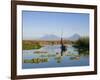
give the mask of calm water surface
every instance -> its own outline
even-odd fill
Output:
[[[23,50],[23,51],[22,57],[23,56],[22,60],[23,58],[22,63],[23,61],[22,66],[23,69],[38,68],[42,68],[57,67],[66,67],[81,66],[88,66],[89,64],[89,55],[80,55],[78,51],[76,50],[78,49],[76,49],[70,45],[67,46],[67,51],[63,53],[63,56],[60,56],[60,46],[58,45],[53,46],[47,45],[45,46],[40,49],[27,50]],[[37,58],[40,59],[45,59],[48,61],[44,62],[33,63],[29,62],[25,63],[24,60],[28,60],[37,59]],[[37,51],[44,52],[48,52],[46,53],[35,53]]]

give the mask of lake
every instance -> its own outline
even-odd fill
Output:
[[[61,53],[60,46],[61,45],[45,45],[45,46],[39,49],[27,50],[23,50],[22,59],[22,69],[26,69],[37,68],[45,68],[60,67],[71,67],[75,66],[73,67],[78,66],[89,66],[89,55],[85,55],[78,52],[79,51],[70,45],[67,46],[67,51],[63,53],[63,56],[61,56],[60,51]]]

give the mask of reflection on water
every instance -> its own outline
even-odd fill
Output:
[[[76,49],[70,45],[67,46],[67,51],[64,52],[62,57],[61,54],[60,45],[55,45],[53,46],[47,45],[41,48],[42,49],[27,50],[23,50],[23,62],[22,67],[23,69],[38,68],[42,68],[57,67],[64,67],[79,66],[88,66],[89,64],[89,55],[86,53],[89,53],[89,51],[86,51],[80,52]]]

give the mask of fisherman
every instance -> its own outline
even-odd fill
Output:
[[[61,43],[60,41],[61,45],[61,56],[63,56],[63,54],[67,49],[65,45],[64,44],[62,36],[63,36],[63,32],[61,35]]]

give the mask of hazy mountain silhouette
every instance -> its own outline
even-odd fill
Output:
[[[43,40],[60,40],[62,38],[53,34],[47,34],[49,35],[45,35],[38,39]],[[79,39],[80,37],[80,35],[78,34],[73,34],[72,36],[65,38],[64,36],[63,39],[74,41]]]
[[[76,33],[77,34],[74,34],[70,37],[66,39],[73,41],[78,40],[81,36],[80,35]]]

